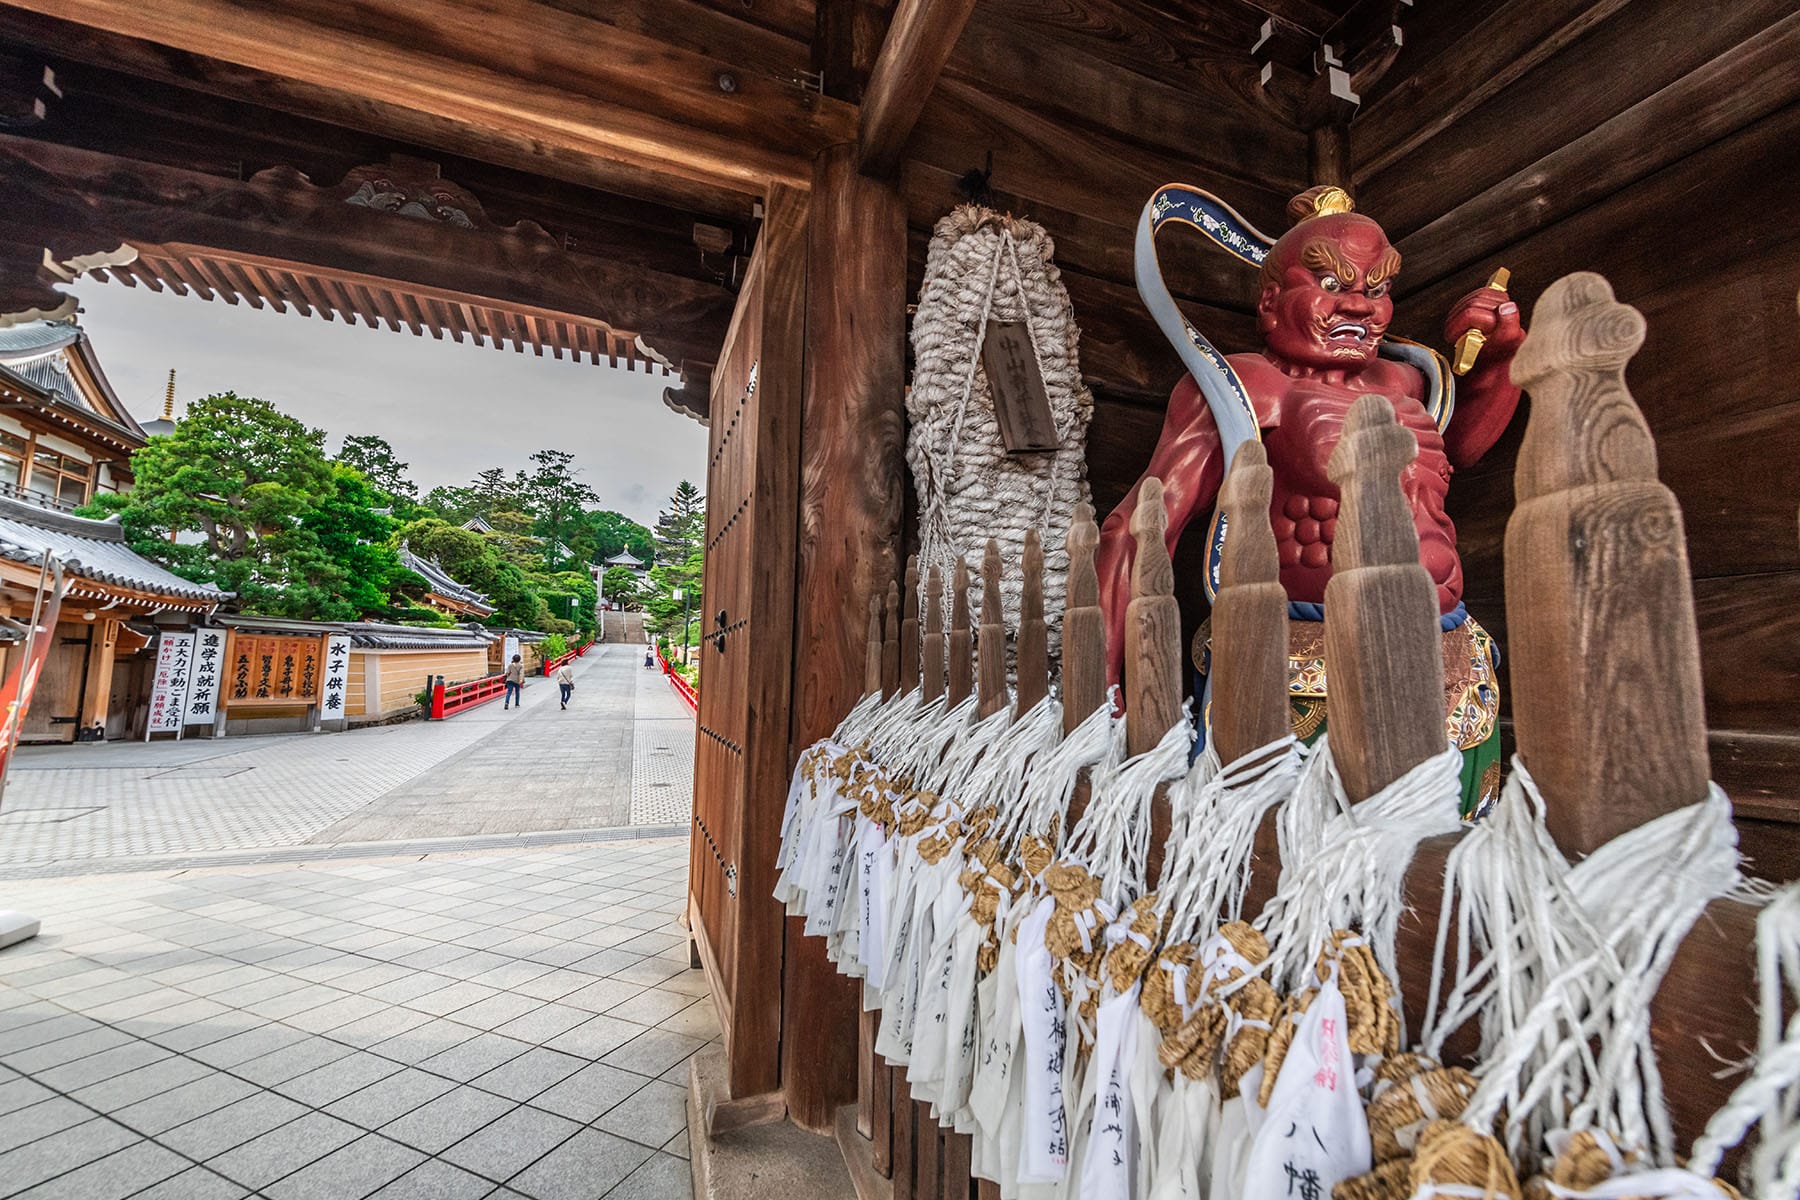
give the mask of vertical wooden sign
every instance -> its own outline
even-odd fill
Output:
[[[1025,322],[988,320],[982,347],[982,364],[988,380],[1003,443],[1009,453],[1053,451],[1061,446],[1028,326]]]

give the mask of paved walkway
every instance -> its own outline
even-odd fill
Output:
[[[240,1200],[475,1200],[683,1200],[690,1195],[684,1088],[687,1058],[719,1035],[700,972],[688,970],[685,937],[672,923],[685,891],[686,839],[642,840],[579,847],[94,877],[0,884],[0,900],[42,917],[44,934],[0,953],[0,1196],[47,1200]]]
[[[565,713],[551,680],[528,682],[522,710],[488,704],[444,722],[416,722],[336,734],[310,734],[26,748],[17,755],[0,808],[0,877],[143,865],[144,857],[205,854],[256,848],[603,829],[660,823],[685,826],[691,805],[692,722],[661,675],[643,670],[641,648],[606,644],[577,662],[575,698]]]

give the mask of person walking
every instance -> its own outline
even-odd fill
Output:
[[[560,689],[561,699],[561,708],[566,711],[573,689],[573,675],[571,665],[566,661],[557,671],[554,677]]]
[[[646,669],[653,669],[655,665],[654,654],[652,650],[648,649],[646,651],[644,665]]]
[[[521,655],[515,654],[505,670],[505,701],[502,709],[510,708],[516,701],[522,708],[522,690],[524,671]]]

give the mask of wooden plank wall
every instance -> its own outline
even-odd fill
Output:
[[[1441,321],[1455,299],[1505,265],[1526,311],[1549,281],[1573,270],[1599,270],[1649,321],[1651,335],[1628,375],[1660,448],[1660,473],[1687,513],[1715,775],[1737,802],[1746,848],[1770,877],[1800,877],[1800,611],[1800,546],[1793,519],[1800,486],[1800,319],[1800,227],[1784,217],[1800,182],[1800,72],[1800,18],[1784,0],[1750,0],[1722,8],[1667,1],[1483,0],[1467,5],[1422,6],[1406,15],[1406,47],[1350,125],[1351,184],[1361,209],[1384,223],[1404,254],[1395,332],[1442,347]],[[1096,509],[1107,513],[1145,468],[1179,364],[1146,315],[1130,281],[1131,222],[1154,186],[1178,178],[1215,189],[1271,234],[1282,230],[1281,201],[1307,182],[1304,141],[1279,130],[1254,146],[1218,95],[1171,91],[1182,55],[1146,58],[1160,43],[1125,45],[1057,6],[1017,1],[976,12],[920,122],[902,178],[909,228],[909,295],[917,293],[932,224],[957,202],[956,177],[992,159],[994,203],[1046,226],[1080,326],[1082,371],[1097,399],[1087,458]],[[1451,485],[1471,611],[1505,641],[1501,546],[1525,407],[1497,448]],[[1171,234],[1162,250],[1169,284],[1195,324],[1228,353],[1255,347],[1253,274],[1193,239]],[[1204,612],[1198,539],[1188,539],[1174,561],[1186,643]],[[1194,69],[1230,74],[1228,55]]]
[[[1675,492],[1685,514],[1701,642],[1713,774],[1737,804],[1745,848],[1765,875],[1800,877],[1800,610],[1800,548],[1794,514],[1800,487],[1800,326],[1794,303],[1800,276],[1800,227],[1783,217],[1800,182],[1800,76],[1790,66],[1800,52],[1800,19],[1790,4],[1755,0],[1720,8],[1647,0],[1627,5],[1423,139],[1426,98],[1404,88],[1376,101],[1352,127],[1360,206],[1384,222],[1404,254],[1397,332],[1435,343],[1449,305],[1501,265],[1512,269],[1512,293],[1527,312],[1550,281],[1572,270],[1597,270],[1648,319],[1649,335],[1627,376],[1658,444],[1660,478]],[[1501,444],[1473,469],[1459,473],[1450,491],[1472,611],[1506,642],[1501,537],[1513,503],[1513,473],[1524,411]],[[1534,12],[1504,35],[1515,60],[1554,31]],[[1476,51],[1480,30],[1447,51],[1432,79]],[[1634,696],[1620,695],[1621,735],[1628,737]]]

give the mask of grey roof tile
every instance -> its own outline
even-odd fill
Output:
[[[216,604],[232,595],[209,583],[196,583],[181,577],[131,550],[117,520],[96,520],[55,512],[23,501],[0,497],[0,556],[17,562],[38,563],[47,549],[56,556],[70,574],[97,582]]]

